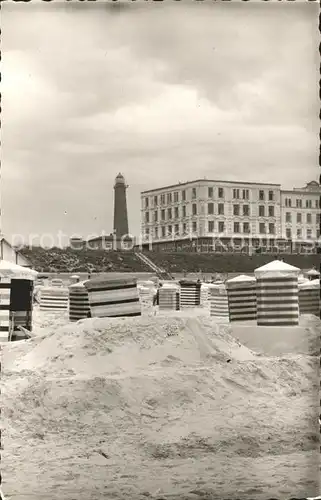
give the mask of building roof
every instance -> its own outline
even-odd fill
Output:
[[[126,184],[124,176],[120,173],[116,176],[115,181],[115,185],[124,185]]]
[[[296,195],[300,194],[311,195],[316,195],[320,196],[321,192],[321,191],[320,187],[318,190],[307,190],[303,188],[294,188],[291,190],[285,190],[281,189],[281,196],[283,193],[288,194],[292,194]]]
[[[239,276],[232,278],[231,279],[226,282],[228,283],[236,283],[251,282],[255,282],[255,279],[256,278],[245,275],[239,275]]]
[[[299,284],[299,288],[300,290],[309,289],[320,289],[320,281],[319,279],[315,279],[313,280],[308,280]]]
[[[120,237],[116,237],[116,235],[110,234],[111,235],[99,236],[88,240],[89,244],[91,242],[100,242],[107,241],[105,242],[114,241],[119,241],[130,242],[134,241],[135,238],[128,235],[127,235]]]
[[[306,186],[297,188],[289,189],[281,189],[281,193],[302,194],[317,194],[320,196],[321,191],[321,187],[319,183],[316,181],[311,181],[306,184]]]
[[[32,269],[21,266],[18,265],[7,261],[1,260],[0,263],[0,277],[14,277],[24,279],[35,279],[38,274],[37,271],[32,270]]]
[[[276,277],[280,276],[281,277],[292,276],[296,274],[299,275],[300,269],[284,262],[280,260],[275,260],[263,266],[258,268],[254,272],[256,277]]]
[[[307,273],[308,276],[320,276],[320,272],[315,269],[310,269]]]
[[[199,179],[195,180],[189,181],[183,183],[179,183],[175,184],[147,190],[141,192],[141,195],[151,193],[157,191],[168,189],[179,188],[193,184],[202,182],[209,183],[223,183],[235,185],[245,185],[252,186],[250,185],[259,186],[267,186],[280,187],[280,184],[270,183],[263,183],[243,181],[233,181],[223,180],[203,179]]]

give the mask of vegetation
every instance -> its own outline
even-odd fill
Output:
[[[30,260],[32,266],[39,272],[138,272],[150,272],[150,270],[139,258],[134,252],[126,252],[82,249],[80,250],[68,248],[63,249],[55,247],[50,249],[46,249],[39,247],[23,248],[21,253]]]
[[[161,252],[143,252],[150,259],[159,267],[163,268],[170,273],[188,273],[186,272],[220,273],[224,272],[229,273],[251,273],[257,268],[266,264],[278,258],[283,260],[289,264],[304,269],[315,267],[318,269],[320,265],[320,255],[299,255],[279,254],[278,256],[271,254],[270,255],[258,254],[251,256],[244,254],[214,254],[182,253],[178,252],[169,254]]]
[[[148,272],[152,271],[140,259],[134,251],[115,251],[61,248],[44,249],[40,247],[23,248],[21,253],[29,259],[33,267],[40,272]],[[248,273],[261,266],[275,259],[275,255],[256,254],[252,256],[241,254],[206,254],[175,252],[176,253],[150,252],[144,251],[145,255],[157,266],[172,274],[194,272],[213,273],[217,272],[238,273]],[[286,255],[277,256],[288,263],[303,269],[320,266],[320,255]]]

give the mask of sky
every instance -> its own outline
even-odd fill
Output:
[[[3,3],[2,8],[2,104],[1,231],[11,241],[19,240],[19,234],[26,240],[46,235],[55,239],[57,234],[90,236],[113,231],[113,186],[116,175],[123,172],[128,186],[129,232],[137,236],[140,231],[140,191],[200,178],[280,183],[284,188],[300,187],[309,181],[318,179],[318,61],[318,3],[254,3],[187,2],[94,4],[88,3]]]

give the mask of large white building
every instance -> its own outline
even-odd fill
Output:
[[[221,244],[228,247],[241,248],[264,246],[276,251],[277,241],[284,239],[293,239],[294,233],[305,238],[317,238],[319,234],[317,224],[320,190],[318,183],[311,182],[304,188],[284,192],[279,184],[253,183],[202,179],[141,192],[142,242],[163,250],[177,249],[182,250],[192,246],[198,251],[213,251]],[[297,203],[302,209],[302,223],[299,222]]]
[[[293,188],[293,190],[281,190],[281,226],[283,235],[288,239],[301,241],[318,240],[320,237],[320,205],[321,187],[317,182],[313,181],[308,183],[305,187],[299,188]]]

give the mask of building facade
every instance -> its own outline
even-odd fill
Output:
[[[231,251],[239,250],[247,252],[254,248],[268,248],[275,253],[280,242],[287,247],[290,233],[285,204],[290,203],[285,199],[301,199],[302,205],[313,206],[311,227],[312,231],[312,238],[317,236],[317,200],[320,196],[319,185],[311,182],[304,188],[291,191],[282,191],[280,184],[255,183],[207,180],[204,179],[141,192],[141,232],[142,246],[163,250],[176,250],[217,251],[222,247]]]
[[[23,255],[7,241],[4,237],[0,237],[0,260],[2,260],[15,264],[25,267],[31,267],[31,263],[29,259]]]
[[[281,190],[281,223],[282,233],[286,239],[296,241],[299,245],[301,241],[307,243],[314,241],[320,240],[320,205],[321,187],[317,182],[313,181],[306,184],[306,186],[301,188],[293,188],[293,190]]]
[[[85,244],[85,242],[83,238],[81,237],[71,237],[69,241],[69,246],[74,249],[79,250],[84,248]]]

